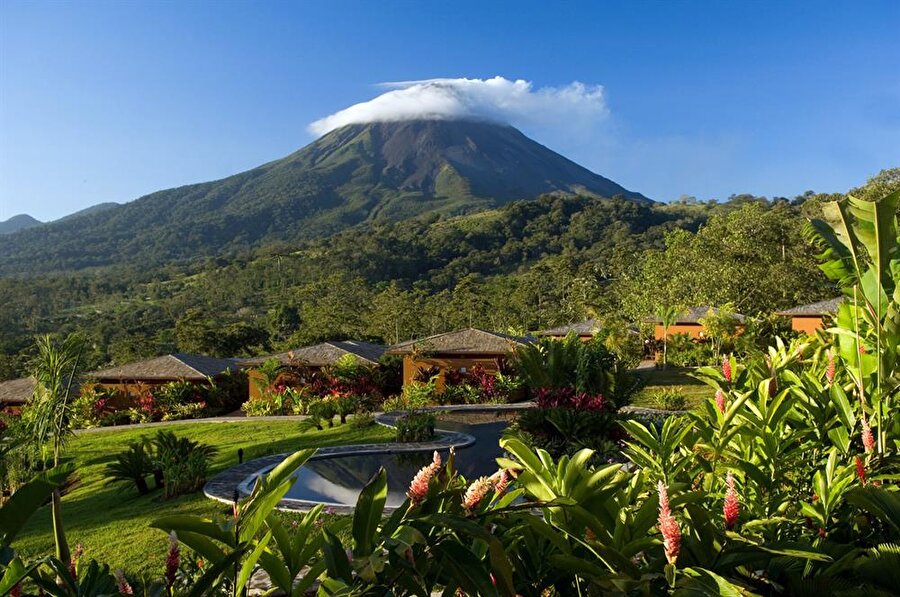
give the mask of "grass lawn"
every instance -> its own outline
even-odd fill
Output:
[[[645,385],[634,397],[631,404],[638,407],[656,408],[660,406],[656,400],[656,394],[662,390],[679,386],[687,402],[686,408],[690,410],[697,408],[706,399],[714,396],[714,392],[709,386],[689,375],[691,368],[669,367],[665,369],[659,368],[645,369],[638,371]]]
[[[217,447],[219,451],[212,464],[211,476],[237,463],[237,449],[243,448],[246,459],[305,448],[335,445],[392,441],[394,432],[377,424],[360,430],[345,425],[319,431],[315,430],[301,431],[297,421],[249,421],[240,423],[209,422],[124,430],[113,429],[83,434],[71,438],[66,454],[76,462],[76,482],[63,498],[62,507],[64,524],[70,548],[81,542],[86,556],[108,564],[114,569],[121,567],[129,574],[139,575],[147,573],[157,576],[162,573],[167,547],[167,536],[161,531],[148,526],[158,516],[174,514],[227,515],[231,507],[206,498],[201,492],[162,502],[158,489],[145,496],[139,496],[133,485],[107,482],[104,472],[106,465],[132,441],[155,434],[159,428],[170,429],[177,434]],[[28,557],[51,554],[54,548],[49,507],[44,507],[36,513],[14,545],[18,552]]]

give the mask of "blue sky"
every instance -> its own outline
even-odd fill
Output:
[[[377,83],[447,77],[526,79],[536,88],[565,86],[574,81],[603,86],[607,116],[579,134],[551,124],[524,128],[527,134],[601,174],[657,200],[670,200],[686,193],[704,199],[739,193],[792,196],[806,190],[845,191],[883,168],[900,165],[900,2],[462,2],[99,2],[43,3],[6,0],[0,4],[0,221],[23,211],[46,221],[102,201],[127,201],[156,190],[223,177],[286,155],[313,140],[309,123],[384,92]]]

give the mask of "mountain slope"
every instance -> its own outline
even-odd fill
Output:
[[[22,230],[42,225],[40,221],[27,214],[18,214],[20,215],[13,216],[7,220],[0,222],[0,235],[10,234]]]
[[[61,221],[0,238],[0,274],[76,269],[117,264],[151,266],[203,257],[232,254],[273,241],[294,241],[328,235],[366,221],[397,221],[428,214],[460,214],[495,207],[516,199],[527,199],[549,192],[581,193],[601,197],[619,195],[644,203],[649,200],[583,168],[530,139],[510,126],[464,121],[411,121],[347,126],[330,133],[289,156],[221,180],[160,191],[128,203],[81,216],[75,221]]]

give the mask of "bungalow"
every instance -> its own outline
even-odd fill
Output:
[[[18,413],[27,401],[29,401],[33,395],[36,382],[33,377],[29,377],[0,382],[0,412]]]
[[[840,304],[845,300],[845,297],[838,297],[833,299],[822,301],[777,312],[776,314],[791,318],[791,325],[793,330],[799,332],[809,335],[814,335],[816,330],[825,328],[824,321],[825,317],[832,317],[836,315]]]
[[[349,355],[354,356],[359,364],[377,366],[381,357],[385,352],[387,348],[382,345],[353,340],[345,341],[331,341],[274,354],[260,356],[241,360],[239,363],[242,368],[248,369],[249,387],[249,399],[258,398],[260,393],[260,385],[257,381],[262,379],[262,374],[254,370],[267,361],[274,359],[278,360],[281,365],[287,367],[291,366],[318,369],[334,365],[341,359]]]
[[[538,332],[538,336],[562,339],[573,333],[581,339],[586,341],[592,339],[595,334],[602,328],[599,319],[589,319],[587,320],[556,327]]]
[[[443,390],[444,376],[448,371],[459,371],[464,373],[479,365],[489,372],[497,372],[501,366],[501,362],[512,354],[517,347],[528,343],[529,339],[471,328],[435,335],[421,339],[407,341],[390,347],[385,354],[403,356],[403,385],[414,382],[421,371],[433,369],[438,373],[438,389]]]
[[[666,332],[669,337],[676,334],[687,334],[693,339],[703,339],[705,335],[705,327],[699,322],[711,313],[716,314],[720,311],[714,307],[704,306],[698,306],[685,309],[673,324],[669,326],[667,332],[660,318],[654,317],[649,318],[644,321],[655,324],[654,334],[654,338],[659,341],[665,340]],[[746,320],[745,316],[737,313],[731,313],[739,323],[741,328]]]
[[[118,367],[94,371],[87,374],[98,386],[119,391],[126,397],[138,397],[151,387],[175,381],[185,381],[202,384],[230,372],[240,370],[235,359],[226,359],[183,353],[174,353],[152,359],[130,363]]]

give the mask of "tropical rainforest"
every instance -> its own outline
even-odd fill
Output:
[[[275,242],[227,258],[203,257],[191,262],[148,267],[110,266],[73,272],[0,278],[0,381],[25,374],[35,334],[82,331],[91,347],[89,366],[116,364],[173,351],[196,352],[220,356],[251,355],[323,341],[349,338],[390,343],[466,326],[521,333],[593,317],[634,326],[666,305],[727,305],[735,312],[766,319],[776,310],[838,296],[838,291],[817,268],[817,250],[804,233],[807,219],[819,216],[822,203],[842,196],[809,192],[791,199],[735,195],[722,202],[686,198],[667,204],[553,194],[460,216],[430,214],[394,223],[363,222],[330,236],[291,243]],[[885,170],[851,193],[866,198],[900,187],[900,169]]]

